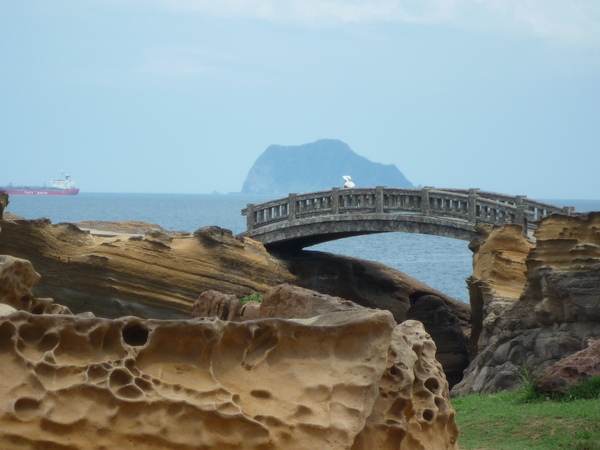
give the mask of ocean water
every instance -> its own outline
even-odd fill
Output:
[[[273,199],[267,196],[203,194],[123,194],[81,193],[75,196],[11,196],[7,211],[27,219],[48,218],[54,223],[92,220],[109,221],[143,221],[159,225],[168,230],[192,232],[201,227],[215,225],[232,230],[236,234],[245,231],[246,219],[240,212],[249,203],[260,203]],[[469,302],[466,281],[472,273],[472,254],[468,247],[468,242],[435,236],[405,233],[388,233],[348,238],[314,246],[309,249],[356,257],[380,262],[388,266],[401,271],[458,300]],[[543,201],[564,206],[574,206],[577,212],[600,211],[600,200],[550,200]]]

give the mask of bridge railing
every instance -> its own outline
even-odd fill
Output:
[[[522,225],[525,229],[534,227],[534,222],[549,214],[557,212],[571,214],[573,209],[569,207],[563,208],[555,205],[528,199],[524,196],[512,196],[473,189],[466,190],[452,189],[437,189],[432,187],[418,188],[387,188],[382,186],[374,188],[334,188],[330,190],[299,194],[291,194],[287,197],[259,204],[248,204],[241,214],[247,216],[247,231],[279,222],[325,215],[370,213],[383,214],[421,214],[454,218],[472,223],[481,222],[494,224],[515,223]]]

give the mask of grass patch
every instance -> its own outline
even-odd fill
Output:
[[[263,301],[262,295],[254,291],[254,293],[250,295],[245,297],[241,300],[240,305],[243,306],[249,302],[252,301],[259,302],[257,303],[262,303]]]
[[[452,403],[457,413],[456,420],[460,431],[459,442],[460,449],[559,449],[600,450],[600,377],[588,380],[576,388],[550,397],[539,392],[535,387],[535,383],[525,384],[522,390],[511,393],[505,392],[487,395],[475,395],[452,399]]]

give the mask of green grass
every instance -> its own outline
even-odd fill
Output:
[[[251,301],[255,301],[262,304],[263,300],[262,295],[254,291],[254,293],[250,295],[245,297],[241,300],[240,305],[243,306],[249,302]]]
[[[500,393],[488,395],[476,395],[452,399],[452,403],[457,413],[456,419],[460,434],[458,442],[461,449],[557,449],[600,450],[600,379],[595,377],[576,389],[551,398],[536,391],[534,387],[525,384],[523,390],[511,393]]]

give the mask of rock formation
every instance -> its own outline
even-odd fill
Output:
[[[261,244],[248,239],[240,241],[220,229],[199,230],[195,235],[167,232],[155,226],[143,231],[141,224],[122,224],[118,231],[100,231],[93,234],[72,224],[52,224],[48,219],[28,220],[3,220],[0,236],[0,253],[29,260],[42,278],[35,291],[37,297],[49,297],[66,306],[76,313],[91,311],[98,316],[112,318],[127,315],[134,315],[144,318],[187,318],[191,307],[199,294],[205,290],[215,289],[241,297],[256,292],[264,292],[271,286],[295,281],[282,262],[270,256]]]
[[[284,284],[270,289],[265,293],[262,304],[251,302],[243,306],[236,297],[215,291],[204,291],[193,306],[192,317],[216,317],[223,320],[236,321],[252,320],[258,318],[277,318],[306,319],[338,311],[358,311],[367,309],[354,302],[337,297],[319,293],[305,288]],[[442,366],[450,387],[461,380],[463,372],[469,362],[469,353],[466,339],[456,315],[452,313],[443,299],[430,294],[419,297],[409,309],[405,319],[415,319],[421,321],[436,344],[436,357]]]
[[[443,299],[434,295],[423,295],[415,299],[407,312],[407,319],[420,321],[437,345],[436,359],[441,363],[451,388],[462,379],[464,370],[469,365],[469,352],[467,339],[456,316],[452,313]]]
[[[541,377],[538,381],[537,388],[544,392],[559,392],[578,385],[582,382],[594,377],[600,377],[600,340],[592,339],[588,340],[589,347],[566,357],[544,371]]]
[[[424,321],[427,332],[431,334],[437,346],[437,359],[441,361],[448,380],[452,386],[461,379],[463,370],[467,367],[470,357],[465,336],[469,336],[471,329],[471,317],[469,305],[458,301],[432,288],[405,274],[379,263],[354,258],[311,251],[304,251],[294,256],[287,256],[286,261],[290,270],[296,277],[296,283],[301,286],[325,294],[350,300],[364,307],[390,310],[398,323],[413,318]],[[427,314],[412,318],[408,311],[415,300],[426,296],[434,296],[444,304],[439,308],[445,312],[436,314],[430,319]]]
[[[205,227],[192,234],[166,231],[155,225],[136,222],[109,223],[93,222],[53,225],[46,219],[34,220],[11,219],[3,221],[4,230],[0,237],[0,254],[6,253],[30,260],[42,277],[35,289],[37,297],[54,298],[76,314],[90,311],[99,317],[113,318],[130,315],[146,318],[189,318],[191,308],[195,317],[215,316],[225,320],[245,320],[262,317],[310,317],[330,311],[363,307],[390,310],[399,324],[408,318],[406,314],[415,295],[433,294],[443,300],[450,314],[455,316],[466,334],[469,329],[469,307],[397,271],[375,262],[315,252],[305,252],[284,262],[268,254],[260,243],[247,239],[240,240],[232,236],[231,232],[217,227]],[[454,319],[448,319],[443,325],[449,327],[447,332],[427,330],[434,335],[438,345],[438,356],[449,376],[458,369],[457,361],[468,359],[468,352],[458,356],[457,350],[461,345],[447,339],[455,325]],[[241,307],[238,300],[254,292],[265,294],[265,308],[252,304]],[[327,296],[339,298],[335,301],[344,308],[325,306]],[[295,295],[292,285],[299,285],[312,291]],[[289,287],[273,293],[275,301],[271,301],[270,289],[285,284]],[[300,305],[296,310],[285,311],[290,302]],[[459,342],[465,341],[460,332],[456,336]],[[303,298],[302,305],[293,298]]]
[[[295,276],[297,285],[321,293],[350,300],[364,307],[390,310],[398,323],[407,319],[406,314],[412,302],[411,298],[426,295],[434,295],[442,299],[449,309],[457,318],[465,333],[470,333],[470,306],[454,299],[407,275],[377,262],[369,261],[357,258],[306,250],[292,255],[279,255],[286,263],[291,273]]]
[[[71,314],[68,308],[54,303],[53,299],[47,298],[34,298],[33,287],[38,283],[40,276],[34,269],[29,261],[6,255],[0,255],[0,305],[8,306],[14,310],[22,310],[36,314]]]
[[[352,151],[348,145],[338,140],[324,139],[309,144],[294,146],[270,145],[252,166],[243,184],[242,193],[249,194],[263,194],[287,196],[291,192],[299,193],[330,189],[334,187],[343,187],[343,175],[350,175],[359,187],[387,186],[392,187],[412,187],[412,185],[398,169],[395,165],[388,165],[372,162]]]
[[[264,293],[271,287],[286,283],[298,285],[318,292],[352,301],[366,307],[391,310],[397,322],[404,321],[414,293],[437,295],[442,298],[467,332],[470,326],[469,306],[453,299],[406,275],[379,263],[353,258],[308,251],[282,261],[268,254],[260,243],[248,239],[238,240],[229,231],[218,227],[204,227],[193,234],[169,232],[156,225],[137,222],[86,222],[78,224],[53,224],[45,219],[34,220],[12,219],[3,221],[4,230],[0,235],[0,254],[8,254],[31,261],[43,278],[36,288],[36,295],[55,299],[75,312],[91,311],[101,317],[115,317],[130,314],[145,318],[189,318],[189,311],[201,292],[212,290],[240,298],[255,292]]]
[[[0,417],[0,440],[5,448],[103,448],[138,449],[249,448],[400,449],[457,448],[458,431],[446,381],[435,355],[435,344],[417,320],[396,325],[391,313],[366,309],[336,312],[302,320],[266,319],[227,323],[217,319],[171,320],[145,320],[134,317],[111,319],[82,316],[31,313],[9,306],[0,312],[0,406],[4,412]],[[4,295],[0,300],[27,297],[37,279],[25,271],[17,271],[14,264],[7,268],[17,292]]]
[[[9,203],[9,198],[8,194],[4,191],[0,189],[0,221],[3,217],[3,215],[4,211]]]
[[[470,340],[471,354],[475,355],[488,345],[495,332],[494,325],[496,321],[503,313],[505,309],[515,303],[523,290],[527,280],[526,275],[526,259],[534,245],[531,240],[524,236],[521,227],[517,225],[506,225],[502,227],[492,227],[488,225],[478,225],[477,230],[481,236],[470,244],[470,248],[474,252],[473,261],[473,275],[467,280],[470,294],[472,329]],[[482,329],[486,330],[482,337]]]
[[[453,388],[453,394],[462,395],[516,388],[519,384],[519,372],[525,366],[536,376],[561,359],[585,348],[589,339],[600,337],[600,212],[570,216],[554,215],[542,219],[535,234],[535,245],[523,238],[517,228],[507,226],[492,231],[478,248],[475,258],[475,275],[470,281],[471,300],[474,313],[473,330],[481,329],[477,345],[478,353],[465,372],[463,380]],[[481,312],[480,321],[475,317],[476,310]]]

